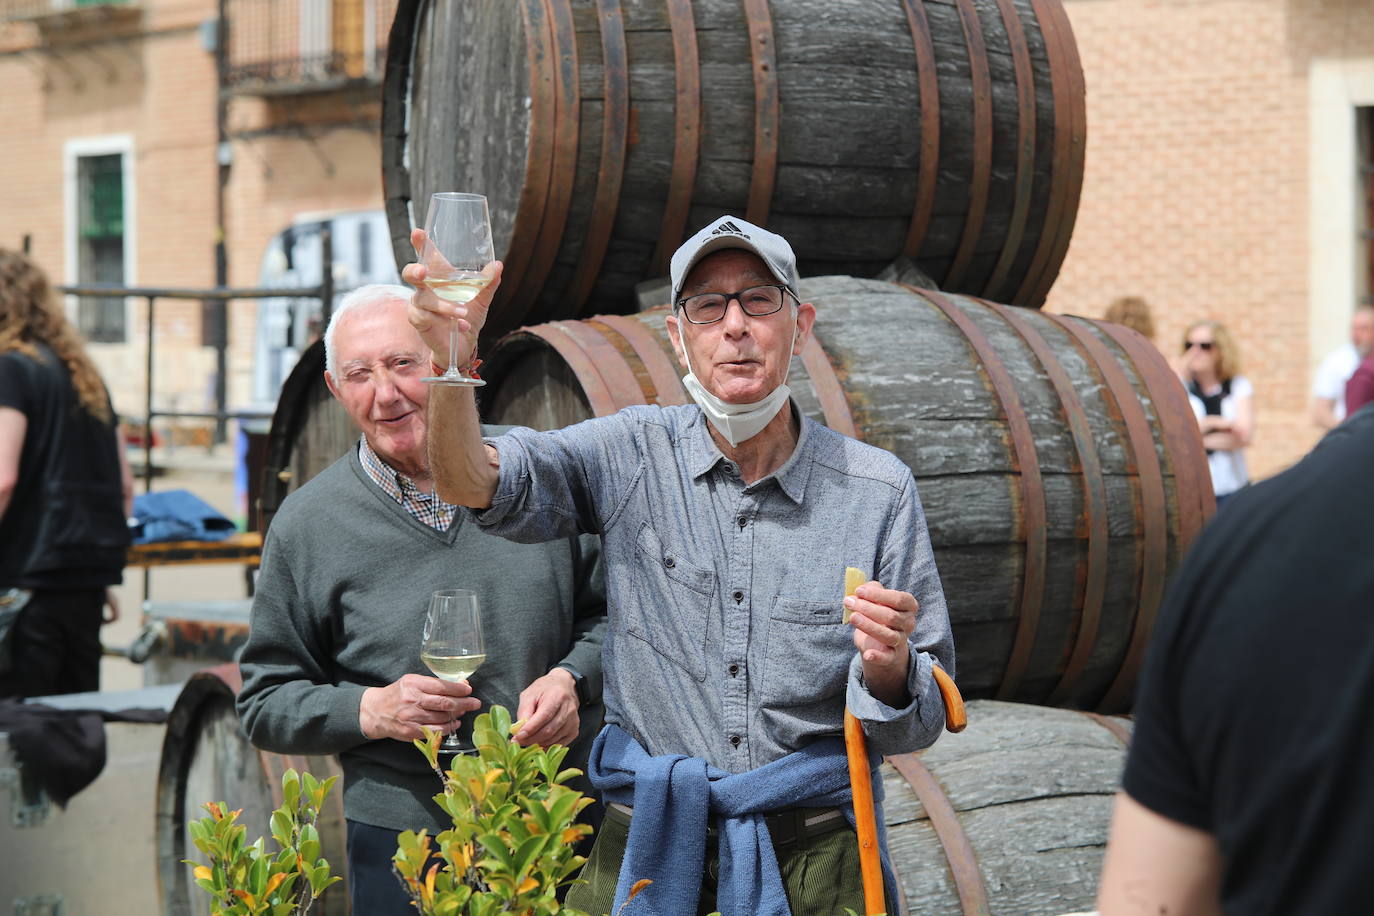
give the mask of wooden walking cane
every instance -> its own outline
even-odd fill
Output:
[[[870,916],[887,912],[885,901],[871,776],[862,724],[846,707],[844,715],[844,733],[859,849],[865,913]],[[962,697],[950,676],[940,666],[933,666],[932,670],[945,708],[946,729],[955,733],[962,731],[967,723]],[[862,571],[849,566],[846,570],[845,597],[850,596],[867,578]]]
[[[864,912],[870,916],[886,912],[871,777],[862,725],[847,708],[844,715],[844,732],[859,848],[864,900]]]

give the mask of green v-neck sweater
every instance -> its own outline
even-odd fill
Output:
[[[593,697],[601,694],[601,644],[606,617],[598,540],[588,537],[528,545],[509,542],[480,530],[467,509],[460,509],[448,531],[438,531],[418,521],[367,477],[354,450],[288,496],[268,530],[252,611],[250,634],[241,658],[244,685],[237,706],[246,732],[255,746],[281,753],[339,755],[344,775],[344,808],[347,819],[389,829],[441,829],[452,825],[431,799],[442,787],[420,753],[408,741],[366,739],[358,724],[361,696],[366,687],[387,685],[407,673],[430,674],[420,660],[421,631],[431,592],[446,588],[469,588],[479,594],[488,661],[469,679],[484,710],[497,703],[515,712],[520,691],[563,661],[585,675]],[[582,768],[601,719],[600,703],[581,709],[581,729],[566,765]],[[459,734],[468,739],[473,715],[468,715]]]

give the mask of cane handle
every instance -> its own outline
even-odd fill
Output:
[[[961,732],[967,726],[967,721],[964,703],[961,695],[953,679],[939,665],[933,665],[932,669],[942,700],[945,710],[946,728],[952,733]]]

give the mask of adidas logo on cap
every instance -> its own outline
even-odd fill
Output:
[[[744,238],[749,239],[749,235],[741,230],[737,225],[730,221],[726,221],[712,231],[712,235],[719,235],[723,233],[735,234]]]

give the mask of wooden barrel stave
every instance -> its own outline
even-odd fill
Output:
[[[1168,369],[1157,352],[1129,354],[1097,324],[847,277],[804,280],[803,295],[818,306],[816,333],[836,382],[815,384],[803,360],[794,360],[790,384],[802,412],[824,422],[823,392],[836,385],[861,439],[892,451],[909,464],[918,480],[959,646],[960,684],[966,695],[1125,710],[1162,581],[1195,531],[1184,531],[1182,508],[1206,503],[1194,465],[1204,460],[1200,449],[1173,427],[1194,422],[1175,411],[1157,409],[1138,360],[1158,380]],[[556,427],[636,400],[614,396],[601,369],[578,373],[547,351],[547,328],[532,328],[490,350],[484,410],[493,421]],[[615,321],[636,323],[658,346],[657,359],[631,358],[611,339],[605,351],[634,363],[616,384],[639,388],[634,397],[653,404],[666,395],[644,381],[648,362],[657,366],[660,386],[682,396],[660,309]],[[1019,472],[1023,460],[1031,463],[1033,479]],[[1140,470],[1146,460],[1154,462],[1153,478]],[[588,400],[586,385],[602,393]],[[1001,373],[1000,390],[989,372]]]
[[[261,496],[259,529],[265,532],[282,502],[288,495],[341,456],[358,441],[359,434],[347,412],[330,393],[324,381],[325,357],[323,341],[318,340],[306,348],[283,385],[271,423]]]
[[[664,273],[666,254],[692,230],[724,212],[748,213],[791,239],[806,273],[875,274],[903,252],[949,288],[1025,303],[1063,258],[1055,248],[1082,149],[1057,136],[1079,122],[1055,111],[1082,108],[1081,85],[1068,78],[1077,64],[1067,20],[1049,9],[1061,0],[852,3],[839,10],[817,0],[762,4],[723,0],[625,0],[602,8],[590,1],[432,4],[401,0],[394,28],[384,96],[384,172],[388,213],[398,261],[411,260],[408,237],[431,191],[456,186],[482,188],[491,199],[497,246],[508,268],[488,339],[523,323],[575,316],[588,303],[620,312],[633,310],[633,283]],[[690,37],[674,31],[674,17],[693,24]]]
[[[1038,916],[1091,908],[1125,750],[1121,734],[1129,736],[1129,720],[1113,719],[1102,722],[1086,714],[988,701],[969,702],[969,728],[958,735],[945,735],[928,751],[887,762],[881,769],[886,799],[883,804],[892,860],[911,915],[969,912],[970,898],[980,893],[987,908],[973,911]],[[954,828],[966,841],[973,860],[960,863],[960,854],[936,831],[926,806],[900,771],[919,765],[931,776],[939,800],[953,809]]]

